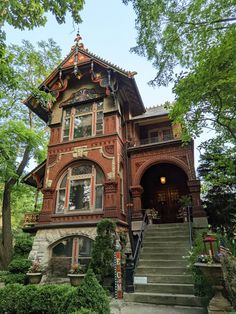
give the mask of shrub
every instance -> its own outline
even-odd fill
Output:
[[[195,238],[194,245],[190,254],[189,259],[190,267],[189,267],[193,277],[194,283],[194,287],[195,295],[200,296],[205,296],[209,298],[214,295],[213,294],[212,287],[208,283],[206,278],[205,277],[202,273],[200,269],[194,266],[194,262],[195,264],[198,256],[204,253],[203,233],[198,233]]]
[[[33,240],[34,239],[30,236],[25,234],[21,234],[17,236],[15,240],[14,250],[14,254],[17,255],[24,256],[28,256],[32,248]]]
[[[0,289],[0,313],[14,314],[17,313],[19,298],[20,291],[25,287],[19,284],[15,284],[13,285],[9,285],[4,288]]]
[[[228,293],[230,299],[233,305],[234,309],[236,309],[236,258],[228,254],[227,254],[222,257],[222,267],[225,284],[226,289]]]
[[[4,281],[5,285],[12,284],[26,284],[27,282],[27,275],[22,273],[10,273],[10,272],[5,276]]]
[[[93,270],[89,269],[85,277],[83,282],[81,284],[77,289],[78,303],[78,308],[85,307],[86,309],[95,310],[99,314],[108,314],[110,313],[109,302],[108,296],[107,296],[105,291],[99,283],[96,277],[92,271]]]
[[[115,246],[115,228],[116,226],[114,222],[108,219],[104,219],[98,223],[97,228],[97,235],[94,244],[92,252],[92,256],[90,266],[95,274],[100,283],[104,284],[104,277],[112,277],[114,272],[113,267],[114,256]]]
[[[97,313],[88,309],[82,308],[81,309],[72,313],[69,314],[97,314]]]
[[[69,313],[68,308],[68,304],[69,300],[74,301],[70,298],[73,296],[74,288],[63,285],[47,285],[43,286],[31,285],[27,285],[21,292],[20,297],[21,301],[18,307],[18,313],[31,314],[37,314],[46,313],[50,314]]]
[[[9,272],[12,273],[26,273],[28,270],[32,263],[33,262],[25,258],[19,257],[17,257],[12,260],[8,267]]]
[[[0,289],[0,313],[15,314],[72,314],[70,313],[79,314],[109,314],[109,302],[105,292],[98,282],[94,274],[90,271],[80,288],[71,287],[67,285],[29,285],[25,286],[17,284],[8,285],[4,288]]]

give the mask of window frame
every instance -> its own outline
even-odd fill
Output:
[[[56,197],[55,214],[59,215],[61,214],[63,215],[75,213],[76,214],[90,213],[94,212],[99,213],[97,212],[103,211],[104,193],[103,184],[104,182],[97,183],[97,174],[99,171],[102,176],[101,181],[104,181],[105,177],[103,172],[100,167],[92,163],[88,162],[83,162],[85,163],[76,164],[67,168],[67,169],[61,176],[58,182],[56,192]],[[71,181],[76,180],[82,180],[84,179],[90,179],[89,207],[88,209],[81,208],[70,209],[71,185]],[[91,173],[75,175],[72,174],[72,169],[78,167],[86,165],[91,166]],[[63,210],[59,211],[58,210],[60,195],[60,190],[65,190],[65,194],[64,205]],[[101,200],[98,201],[101,202],[101,208],[96,206],[96,193],[97,187],[102,187]],[[66,176],[67,176],[66,182],[66,186],[62,188],[61,185],[63,181]]]
[[[102,100],[92,101],[81,104],[76,104],[72,106],[63,108],[62,128],[61,141],[61,142],[65,142],[69,141],[78,140],[90,137],[104,134],[104,114],[102,119],[98,120],[98,114],[102,113],[103,114],[104,108],[103,99]],[[76,137],[75,136],[75,125],[76,117],[81,117],[88,116],[91,115],[91,134],[86,136]],[[91,106],[91,109],[87,111],[79,113],[75,113],[77,108],[78,110],[79,106],[87,106]],[[69,136],[65,136],[64,134],[65,130],[65,126],[66,118],[70,120],[69,127]],[[98,121],[102,121],[102,128],[98,130],[97,129],[97,123]],[[70,109],[70,113],[69,118],[68,118],[67,114],[66,114]]]
[[[91,260],[92,256],[92,244],[95,241],[87,236],[81,235],[72,235],[63,238],[54,243],[51,247],[50,251],[51,253],[50,254],[51,258],[58,259],[71,259],[71,267],[73,267],[73,265],[80,264],[79,261],[80,260]],[[53,252],[54,248],[58,246],[59,244],[68,239],[72,239],[71,253],[69,254],[72,256],[57,256],[53,254]],[[83,239],[90,241],[90,255],[86,256],[80,255],[80,240]]]
[[[157,143],[169,141],[174,139],[172,127],[164,127],[162,128],[155,128],[148,130],[148,139],[149,143]],[[166,140],[164,140],[163,132],[167,130],[170,131],[171,137],[170,139]],[[152,137],[153,138],[151,135],[151,133],[152,133],[155,132],[159,135],[156,137],[154,137],[158,140],[156,141],[152,141]]]

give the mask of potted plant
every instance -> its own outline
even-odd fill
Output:
[[[231,312],[232,308],[230,303],[222,294],[224,287],[224,281],[223,277],[222,266],[220,262],[220,258],[222,254],[214,251],[214,248],[212,242],[217,240],[212,238],[210,238],[208,234],[204,239],[205,249],[207,248],[206,243],[210,242],[210,250],[208,250],[209,254],[202,254],[197,257],[197,262],[193,265],[201,270],[208,282],[212,287],[215,293],[213,297],[210,301],[208,307],[208,314],[216,313],[220,313]]]
[[[27,274],[29,281],[30,284],[39,284],[41,280],[43,274],[44,268],[42,264],[40,262],[38,258],[34,260],[33,260],[32,264],[27,273]]]
[[[77,264],[73,265],[69,272],[67,276],[69,277],[71,285],[73,286],[77,286],[81,283],[85,276],[85,272],[83,267],[81,265]]]

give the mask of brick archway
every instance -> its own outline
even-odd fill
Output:
[[[182,161],[175,157],[162,157],[156,156],[152,158],[143,163],[140,167],[135,175],[133,183],[134,186],[139,186],[143,175],[146,171],[148,169],[152,166],[156,164],[165,163],[172,164],[177,166],[184,171],[188,178],[188,180],[193,180],[197,179],[192,175],[190,170],[186,164]]]

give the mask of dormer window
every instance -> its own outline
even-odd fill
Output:
[[[95,136],[103,133],[103,102],[101,101],[99,102],[94,102],[90,103],[82,104],[72,107],[64,109],[63,118],[63,141],[67,141],[87,137]]]

